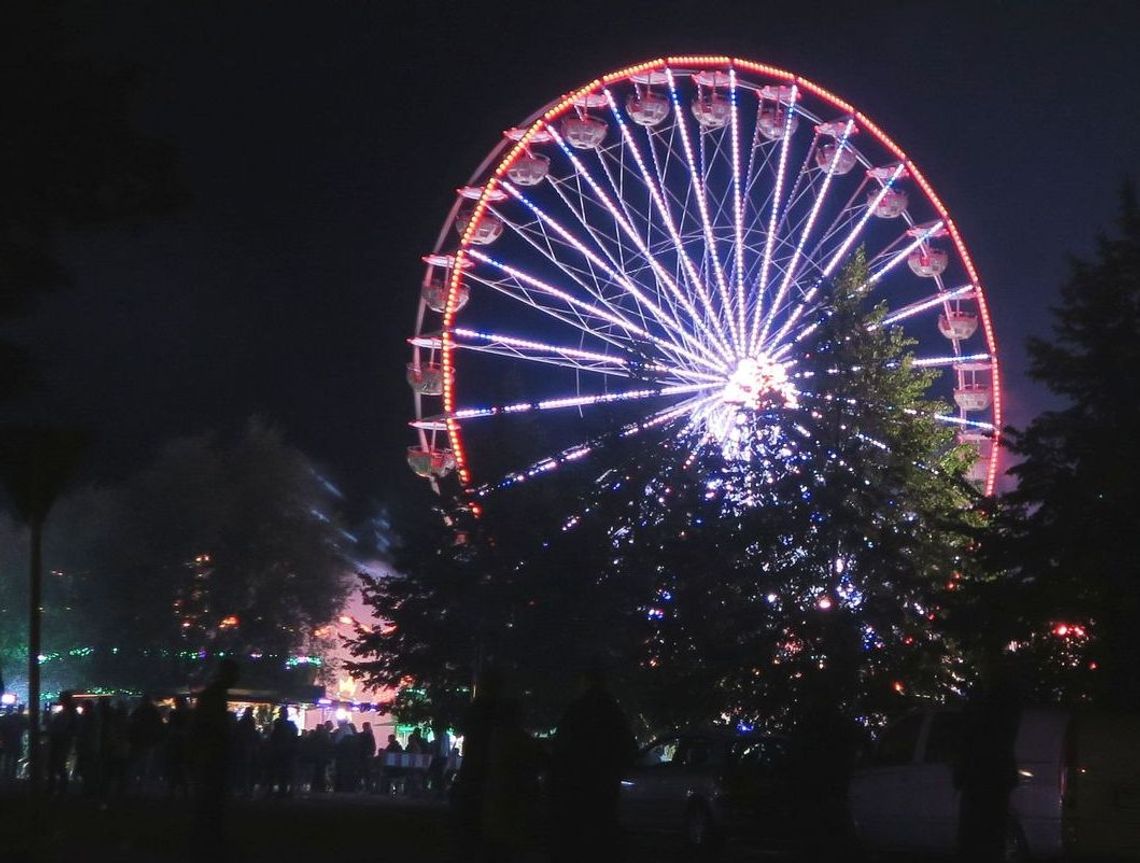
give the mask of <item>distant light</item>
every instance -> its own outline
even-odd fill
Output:
[[[13,693],[5,693],[0,696],[0,704],[7,706],[15,705],[17,701],[17,696]]]
[[[825,610],[829,610],[832,606],[832,601],[829,597],[825,595],[819,599],[817,604],[820,609]]]
[[[893,690],[897,693],[902,694],[905,690],[904,684],[900,681],[895,681],[892,685]]]
[[[352,618],[346,615],[342,615],[338,618],[340,623],[346,625],[351,625],[353,622]]]
[[[338,721],[348,720],[349,716],[349,712],[342,708],[338,708],[335,712],[335,716]]]

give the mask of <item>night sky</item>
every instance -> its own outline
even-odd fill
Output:
[[[275,422],[347,492],[349,512],[357,514],[417,483],[402,461],[413,404],[403,376],[423,265],[451,201],[501,133],[558,95],[606,71],[663,54],[702,52],[732,54],[789,68],[840,94],[880,124],[923,168],[961,228],[987,286],[1004,365],[1008,422],[1022,426],[1050,400],[1024,377],[1026,336],[1045,335],[1069,251],[1086,255],[1115,214],[1118,188],[1140,155],[1140,93],[1136,65],[1140,12],[1134,3],[1082,2],[899,3],[709,2],[601,3],[179,2],[108,3],[100,12],[73,16],[71,35],[99,56],[140,64],[144,72],[137,100],[138,126],[177,145],[192,204],[172,217],[135,228],[70,235],[62,247],[75,284],[43,301],[34,315],[6,329],[33,348],[45,386],[35,398],[7,407],[6,414],[84,423],[99,435],[86,472],[90,480],[113,481],[144,461],[166,437],[212,429],[235,430],[253,413]]]

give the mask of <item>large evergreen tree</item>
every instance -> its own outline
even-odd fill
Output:
[[[1012,511],[1007,519],[1003,561],[1023,587],[1012,610],[1023,619],[1025,631],[1052,627],[1060,637],[1071,638],[1068,623],[1088,628],[1098,642],[1093,654],[1105,696],[1115,703],[1140,708],[1140,589],[1140,553],[1136,525],[1140,510],[1140,453],[1135,445],[1140,436],[1140,219],[1135,190],[1124,189],[1115,234],[1100,236],[1093,260],[1072,260],[1070,276],[1062,286],[1051,338],[1030,340],[1031,375],[1067,402],[1065,406],[1042,413],[1024,430],[1012,436],[1012,445],[1024,459],[1011,470],[1019,485],[1009,498]]]
[[[455,547],[443,536],[410,542],[395,565],[400,574],[371,584],[366,597],[386,623],[357,640],[358,674],[386,686],[414,678],[426,705],[455,699],[479,662],[494,661],[511,671],[538,724],[556,719],[574,670],[593,656],[608,660],[626,707],[647,731],[694,721],[796,722],[798,709],[820,678],[850,712],[865,715],[900,705],[900,692],[942,696],[956,685],[952,648],[939,628],[946,591],[968,559],[974,490],[961,478],[969,458],[937,416],[945,407],[926,398],[932,373],[912,367],[902,332],[881,325],[885,308],[866,309],[867,266],[860,254],[834,285],[832,306],[820,310],[818,350],[801,362],[799,404],[764,405],[753,415],[738,417],[731,447],[748,450],[745,456],[675,428],[624,445],[618,437],[584,464],[545,482],[520,484],[492,503],[465,543]]]

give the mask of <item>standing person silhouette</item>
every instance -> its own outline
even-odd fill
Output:
[[[523,727],[521,704],[506,694],[505,682],[497,671],[490,669],[481,674],[476,689],[476,696],[469,706],[461,726],[464,739],[464,757],[458,773],[453,800],[460,828],[460,860],[474,859],[483,863],[505,863],[521,859],[532,850],[537,816],[539,754],[537,746]]]
[[[1015,743],[1020,721],[1020,693],[1017,679],[1007,664],[992,661],[983,668],[981,681],[968,698],[964,711],[959,755],[954,774],[955,784],[960,792],[958,843],[959,859],[973,863],[996,863],[1004,859],[1009,824],[1008,813],[1010,794],[1018,783]]]
[[[636,754],[636,742],[631,732],[628,720],[607,687],[604,671],[599,663],[592,663],[579,677],[579,694],[562,715],[554,738],[551,768],[551,824],[553,832],[552,856],[555,861],[618,860],[623,856],[622,839],[619,821],[620,785],[624,770],[632,764]]]
[[[238,681],[241,672],[236,661],[227,657],[221,660],[212,681],[198,695],[191,719],[189,739],[194,781],[194,815],[191,840],[200,859],[216,861],[224,856],[226,848],[226,817],[231,751],[228,700],[229,691]]]

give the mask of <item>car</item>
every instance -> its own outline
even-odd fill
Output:
[[[1020,711],[1014,746],[1018,783],[1011,794],[1005,857],[1010,861],[1067,857],[1140,861],[1140,717],[1033,707]],[[875,852],[893,851],[947,857],[955,852],[958,826],[959,793],[953,779],[963,720],[962,711],[951,707],[924,710],[907,715],[888,727],[866,759],[853,772],[848,794],[854,829],[864,849]]]
[[[636,765],[621,782],[621,812],[623,824],[632,831],[664,831],[680,834],[693,849],[713,849],[730,840],[778,846],[790,841],[794,816],[792,795],[788,794],[791,764],[789,741],[783,738],[758,734],[738,735],[725,731],[686,731],[660,737],[641,750]]]

